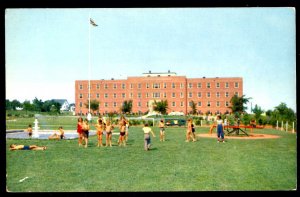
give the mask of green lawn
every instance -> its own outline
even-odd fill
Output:
[[[157,137],[152,139],[152,151],[143,151],[143,135],[141,127],[130,127],[130,135],[127,147],[118,147],[116,143],[118,135],[113,136],[114,147],[96,147],[96,136],[91,137],[88,149],[78,147],[77,140],[70,140],[54,141],[33,139],[29,140],[6,139],[6,157],[7,187],[10,192],[70,192],[131,191],[223,191],[232,190],[236,191],[271,190],[295,190],[297,177],[296,168],[296,135],[271,129],[253,130],[257,133],[276,134],[283,137],[276,139],[246,140],[228,139],[226,143],[218,144],[216,138],[201,138],[196,142],[185,143],[185,128],[166,128],[166,142],[159,142],[159,128],[153,128]],[[45,151],[9,151],[8,148],[11,143],[23,144],[27,145],[31,144],[44,145],[49,148]],[[197,128],[197,133],[207,133],[209,128]],[[29,177],[22,182],[18,182],[25,177]]]

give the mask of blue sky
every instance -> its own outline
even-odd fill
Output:
[[[295,8],[127,8],[111,9],[103,8],[99,9],[7,9],[5,15],[6,88],[6,99],[16,99],[20,101],[38,99],[46,100],[55,98],[66,99],[71,103],[75,101],[75,80],[89,80],[89,27],[91,32],[91,79],[124,79],[128,76],[139,76],[145,72],[164,72],[171,71],[189,78],[214,77],[243,77],[245,96],[251,97],[252,107],[256,104],[265,110],[272,109],[283,101],[296,112],[296,71]],[[89,14],[99,26],[94,27],[89,24]]]

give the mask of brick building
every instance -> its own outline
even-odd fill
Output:
[[[176,72],[156,73],[152,73],[150,70],[149,72],[137,77],[127,77],[127,79],[121,80],[117,80],[113,79],[109,80],[90,80],[91,87],[90,94],[92,100],[96,99],[100,102],[99,111],[101,114],[111,112],[119,112],[122,105],[125,100],[132,100],[132,112],[137,112],[146,113],[149,109],[148,107],[149,101],[157,100],[155,101],[168,100],[168,113],[173,111],[182,112],[186,114],[191,111],[190,102],[192,101],[196,103],[198,113],[204,113],[208,112],[215,113],[221,113],[232,112],[229,108],[230,104],[230,100],[234,94],[241,96],[243,95],[243,79],[239,77],[221,78],[218,77],[214,78],[187,78],[184,76],[177,76]],[[81,113],[86,114],[88,110],[85,105],[88,101],[88,80],[75,80],[75,113],[77,114]]]

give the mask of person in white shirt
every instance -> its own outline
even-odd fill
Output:
[[[143,128],[144,134],[144,148],[147,152],[150,148],[151,143],[150,132],[154,138],[155,136],[155,135],[151,128],[149,127],[147,123],[146,123]]]
[[[217,117],[217,122],[216,120],[217,124],[217,130],[218,142],[219,144],[220,140],[221,137],[221,141],[224,143],[225,142],[224,139],[224,135],[223,122],[220,115],[218,116]]]

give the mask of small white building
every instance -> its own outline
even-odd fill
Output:
[[[65,99],[53,99],[53,101],[54,101],[61,104],[60,112],[61,111],[68,111],[69,109],[69,104],[67,100]]]

